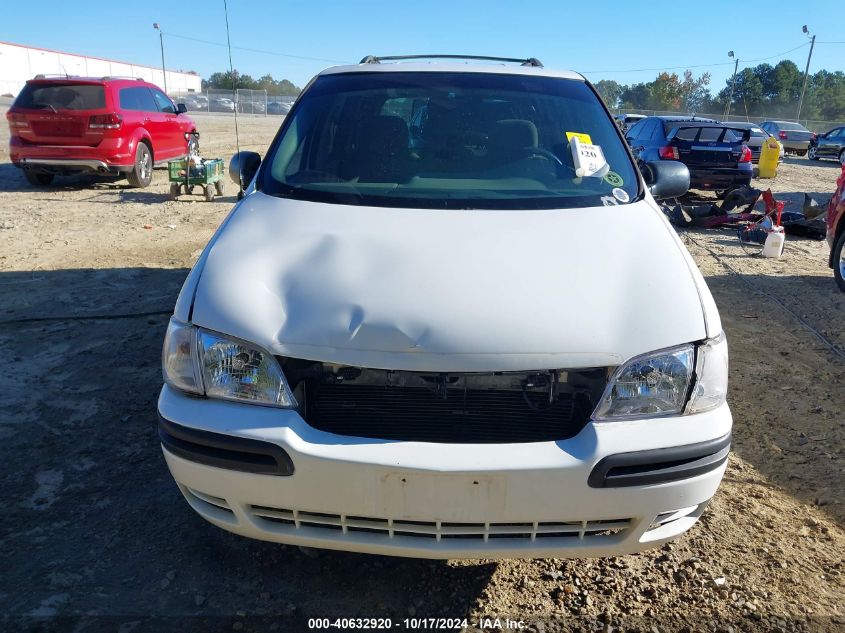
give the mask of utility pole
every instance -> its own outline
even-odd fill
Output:
[[[728,56],[735,59],[735,67],[732,79],[731,86],[730,95],[726,107],[724,116],[726,120],[729,117],[730,109],[732,102],[735,84],[735,80],[738,67],[739,59],[735,57],[734,51],[729,51]]]
[[[813,52],[816,36],[812,34],[810,49],[806,66],[803,84],[798,106],[796,121],[800,121],[800,117],[808,79],[808,73],[811,59]],[[803,32],[809,36],[810,36],[807,26],[803,25]]]
[[[166,75],[165,62],[163,42],[163,33],[158,23],[154,23],[153,28],[159,31],[161,52],[162,67],[164,87],[164,92],[167,93],[168,92],[167,87]]]

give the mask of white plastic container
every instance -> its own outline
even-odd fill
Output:
[[[762,256],[770,258],[780,258],[783,252],[785,241],[785,234],[782,226],[777,226],[772,228],[767,237],[762,252]]]

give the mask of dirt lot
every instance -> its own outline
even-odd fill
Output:
[[[826,262],[827,244],[790,238],[783,260],[749,259],[729,232],[686,231],[683,237],[714,292],[731,345],[731,404],[735,418],[734,449],[724,483],[700,523],[678,542],[640,555],[608,560],[564,560],[431,562],[328,553],[312,556],[293,548],[245,540],[208,525],[187,507],[168,474],[157,441],[154,413],[160,383],[159,352],[168,312],[191,264],[233,203],[232,195],[215,203],[167,201],[166,172],[158,170],[152,187],[136,191],[119,182],[62,179],[54,188],[34,190],[8,162],[6,128],[0,125],[0,345],[7,369],[0,376],[0,433],[5,514],[0,553],[0,621],[4,630],[146,631],[151,630],[306,630],[307,617],[467,617],[474,631],[481,616],[521,619],[535,630],[640,630],[644,631],[845,630],[845,414],[845,295],[837,291]],[[790,159],[770,186],[795,206],[805,190],[826,201],[833,189],[837,166]],[[235,148],[231,118],[199,117],[205,156],[230,156]],[[241,119],[241,148],[265,151],[279,119]],[[120,318],[79,319],[96,315],[139,315]],[[65,316],[46,321],[8,321]]]

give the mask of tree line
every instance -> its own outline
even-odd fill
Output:
[[[711,78],[709,72],[696,77],[688,69],[681,78],[675,73],[661,72],[653,81],[626,85],[610,80],[599,80],[595,85],[609,107],[622,109],[661,110],[691,113],[719,113],[724,111],[731,94],[732,77],[727,78],[725,87],[713,95],[709,87]],[[805,76],[793,61],[784,60],[774,66],[765,63],[737,72],[731,102],[731,115],[794,119]],[[821,70],[809,75],[801,113],[802,120],[816,120],[839,121],[845,120],[845,72]]]
[[[202,87],[204,91],[210,89],[229,90],[235,89],[265,90],[268,95],[279,96],[296,96],[301,92],[300,88],[287,79],[276,80],[269,73],[256,80],[247,74],[241,74],[236,70],[234,71],[215,72],[207,79],[202,79]]]

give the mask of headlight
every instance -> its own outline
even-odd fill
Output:
[[[724,403],[727,390],[728,362],[727,357],[727,341],[722,334],[697,346],[688,344],[639,356],[617,369],[609,382],[601,400],[593,415],[594,420],[599,421],[697,413],[713,409]]]
[[[199,341],[200,362],[205,390],[207,397],[228,399],[287,407],[297,406],[278,363],[270,353],[257,349],[245,343],[203,330],[199,330]]]
[[[171,320],[165,340],[163,363],[165,381],[176,388],[216,398],[289,408],[296,407],[296,402],[288,386],[280,366],[273,355],[250,344]],[[188,379],[189,370],[193,372],[194,383]]]

